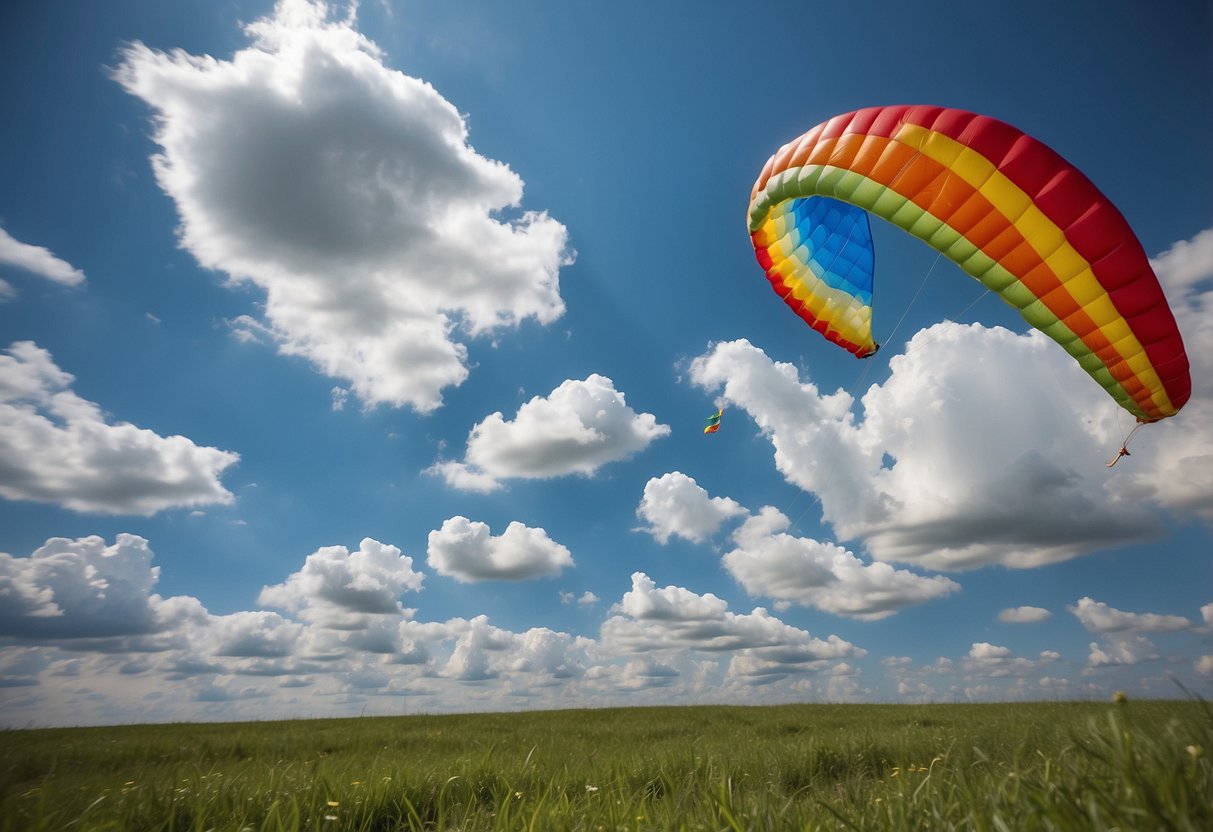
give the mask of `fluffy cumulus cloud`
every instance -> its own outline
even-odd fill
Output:
[[[491,660],[492,654],[505,652],[513,645],[514,634],[490,624],[487,616],[478,616],[470,621],[457,621],[453,623],[458,634],[457,641],[449,660],[441,671],[442,675],[456,680],[477,682],[494,678],[500,675],[500,671],[492,667]]]
[[[479,335],[529,319],[548,324],[564,312],[557,276],[572,259],[565,227],[542,212],[520,210],[524,182],[507,164],[479,155],[470,144],[465,117],[430,84],[389,67],[380,48],[356,30],[352,14],[333,20],[324,2],[279,0],[272,14],[245,27],[251,43],[227,60],[176,51],[165,53],[136,42],[125,48],[114,79],[154,110],[157,152],[152,161],[158,184],[177,203],[180,243],[203,265],[265,291],[264,319],[239,328],[242,333],[269,336],[283,353],[305,357],[320,372],[341,380],[366,404],[408,405],[425,412],[440,406],[443,388],[462,383],[467,375],[467,348],[458,334]]]
[[[1005,623],[1015,623],[1024,624],[1041,622],[1051,618],[1051,613],[1046,609],[1033,606],[1022,606],[1013,608],[1008,608],[999,612],[998,621]]]
[[[212,624],[213,631],[214,655],[220,657],[274,659],[290,656],[295,653],[304,629],[301,624],[289,620],[275,612],[260,611],[244,611],[214,618]]]
[[[1068,609],[1088,631],[1101,636],[1101,642],[1091,642],[1089,646],[1088,667],[1093,668],[1127,666],[1160,658],[1157,648],[1143,633],[1165,633],[1193,629],[1194,623],[1183,616],[1127,612],[1084,596]]]
[[[437,572],[463,582],[475,582],[489,580],[523,580],[557,574],[564,568],[573,566],[572,555],[566,547],[550,539],[545,530],[526,526],[513,521],[500,536],[493,536],[488,525],[457,516],[444,521],[442,528],[430,532],[428,538],[427,563]]]
[[[220,475],[240,458],[234,453],[198,445],[182,435],[165,437],[127,423],[110,423],[98,405],[72,392],[74,377],[57,366],[50,353],[31,342],[16,342],[0,358],[0,497],[51,503],[81,512],[148,515],[167,509],[232,503],[233,496],[220,482]]]
[[[701,543],[717,532],[725,521],[741,516],[748,517],[731,536],[735,547],[723,556],[724,568],[753,596],[765,596],[783,603],[791,602],[863,620],[874,620],[890,616],[903,607],[941,598],[961,588],[958,583],[941,576],[926,577],[882,563],[867,563],[840,545],[787,534],[791,520],[770,505],[753,515],[733,499],[710,496],[695,480],[677,471],[648,481],[636,514],[648,524],[643,530],[663,544],[675,535]]]
[[[67,286],[78,286],[84,283],[85,279],[84,273],[56,256],[46,248],[25,243],[16,239],[4,228],[0,226],[0,265],[15,268]],[[0,281],[0,301],[11,295],[15,292],[6,281]]]
[[[790,519],[769,505],[747,521],[732,535],[736,548],[724,555],[724,566],[750,594],[788,601],[863,620],[875,620],[887,617],[903,607],[940,598],[960,589],[959,584],[942,576],[926,577],[879,562],[867,564],[842,546],[787,534]]]
[[[730,655],[728,678],[748,684],[768,683],[793,675],[818,672],[835,660],[866,655],[866,651],[832,634],[824,641],[785,623],[760,607],[744,615],[728,610],[726,602],[711,593],[701,595],[683,587],[669,586],[659,588],[645,573],[632,574],[632,587],[613,609],[614,613],[602,626],[601,636],[604,648],[625,653],[681,652],[689,650]]]
[[[1158,528],[1156,519],[1134,501],[1117,500],[1105,487],[1107,451],[1121,441],[1115,418],[1103,394],[1062,350],[1038,332],[1020,336],[1000,328],[942,323],[913,336],[905,353],[890,359],[891,377],[863,395],[861,417],[852,412],[853,399],[842,390],[828,395],[800,377],[794,366],[774,361],[746,340],[718,344],[691,364],[692,380],[710,390],[722,388],[726,401],[749,412],[772,443],[777,467],[789,481],[819,496],[825,519],[842,539],[860,539],[876,559],[904,561],[938,569],[964,569],[995,563],[1016,567],[1032,567],[1150,535]]]
[[[485,492],[500,488],[503,480],[512,478],[541,479],[574,474],[589,475],[606,464],[627,458],[646,448],[653,440],[669,435],[670,427],[659,423],[652,414],[638,413],[628,406],[623,393],[615,389],[613,380],[594,373],[584,380],[567,380],[545,397],[536,396],[521,406],[513,420],[507,420],[497,411],[473,427],[469,435],[464,461],[437,462],[430,470],[455,488]]]
[[[591,607],[597,603],[601,599],[591,591],[586,590],[579,596],[570,591],[560,591],[559,595],[561,603],[565,605],[576,604],[583,607]]]
[[[402,614],[404,609],[399,598],[407,591],[420,591],[424,576],[413,569],[411,557],[402,554],[397,547],[367,538],[352,552],[344,546],[323,547],[307,557],[302,568],[288,577],[282,584],[263,587],[257,603],[298,613],[303,621],[337,629],[355,629],[363,627],[375,616]]]
[[[151,592],[159,577],[159,567],[151,567],[152,553],[144,537],[120,533],[112,545],[96,535],[77,539],[52,538],[26,558],[0,553],[0,635],[25,639],[84,639],[147,634],[156,630],[167,612],[162,599]]]
[[[1157,660],[1160,656],[1155,645],[1148,639],[1142,635],[1126,633],[1115,633],[1105,637],[1102,642],[1091,642],[1089,646],[1088,667],[1093,668],[1129,666],[1142,662]]]
[[[1075,605],[1068,608],[1089,632],[1102,634],[1131,631],[1136,632],[1172,632],[1191,628],[1194,624],[1184,616],[1126,612],[1094,600],[1089,597],[1082,597]]]
[[[637,515],[646,525],[643,529],[664,545],[675,535],[697,543],[704,542],[716,533],[725,521],[749,513],[738,502],[726,497],[712,497],[689,476],[676,471],[649,480],[646,484],[642,499],[637,509]]]

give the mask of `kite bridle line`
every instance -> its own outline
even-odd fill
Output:
[[[925,274],[917,290],[897,323],[886,339],[886,343],[892,338],[908,314],[910,309],[919,297],[942,256],[941,250]],[[867,360],[854,382],[849,386],[848,393],[853,402],[857,400],[857,392],[872,367],[872,362]],[[794,530],[806,513],[816,503],[820,503],[820,495],[812,491],[812,498],[795,520],[789,525],[789,531]],[[800,488],[796,497],[785,514],[789,514],[805,490]],[[974,306],[985,295],[983,294],[973,301],[962,311],[962,315]],[[876,353],[870,353],[867,357],[872,357]],[[849,244],[850,233],[847,241]]]
[[[898,321],[885,339],[885,343],[891,341],[920,295],[942,256],[943,250],[937,248],[937,256],[925,274],[917,290],[904,310]],[[895,176],[890,180],[888,188],[893,189],[896,182],[923,153],[923,140],[921,135],[913,156],[900,168]],[[856,398],[854,394],[866,376],[871,364],[864,367],[851,389],[852,399]],[[945,189],[952,172],[950,168],[945,171],[943,182],[940,186],[941,192]],[[961,316],[980,300],[984,294],[975,300],[961,312]],[[873,312],[874,308],[875,295],[873,292]],[[875,349],[880,350],[879,342]],[[874,352],[865,357],[874,356]]]
[[[909,303],[906,307],[897,323],[883,342],[889,343],[906,318],[911,308],[921,294],[934,270],[942,256],[942,252],[938,252],[937,256],[925,274],[917,290]],[[859,387],[863,382],[872,366],[872,362],[867,361],[856,379],[848,389],[848,393],[854,402]],[[962,311],[962,315],[970,309],[985,295],[983,294]],[[876,353],[870,353],[866,358],[872,358]]]

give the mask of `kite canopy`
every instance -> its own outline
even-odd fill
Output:
[[[748,222],[756,256],[777,294],[822,336],[862,358],[877,350],[871,331],[874,255],[867,214],[881,217],[931,245],[1019,311],[1027,322],[1060,343],[1111,396],[1142,423],[1173,416],[1189,398],[1191,386],[1187,356],[1174,317],[1146,255],[1121,213],[1081,172],[1041,142],[1000,121],[966,111],[928,106],[870,107],[834,117],[782,147],[765,165],[750,195]]]

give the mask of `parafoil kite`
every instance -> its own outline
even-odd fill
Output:
[[[1145,252],[1118,209],[1078,170],[1043,143],[998,120],[966,111],[929,106],[870,107],[830,118],[784,146],[768,160],[753,188],[747,218],[756,256],[776,292],[807,323],[831,341],[862,358],[878,349],[871,332],[874,257],[868,214],[883,218],[929,244],[1018,310],[1027,322],[1056,340],[1123,407],[1144,424],[1176,414],[1190,396],[1189,366],[1181,335]]]

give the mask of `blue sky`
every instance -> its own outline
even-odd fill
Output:
[[[1213,505],[1213,303],[1212,22],[1207,4],[1020,3],[1013,9],[945,4],[365,2],[356,8],[292,2],[128,2],[5,5],[0,26],[0,458],[0,723],[10,726],[696,702],[953,701],[1090,697],[1213,694],[1213,573],[1208,556]],[[1037,136],[1079,167],[1119,206],[1153,260],[1188,345],[1195,395],[1180,415],[1139,432],[1130,458],[1105,469],[1132,421],[1057,347],[919,241],[878,222],[875,333],[886,348],[865,364],[816,337],[770,291],[745,233],[746,200],[763,163],[783,143],[839,112],[887,103],[930,103],[988,113]],[[700,428],[723,405],[722,430],[706,438]]]

